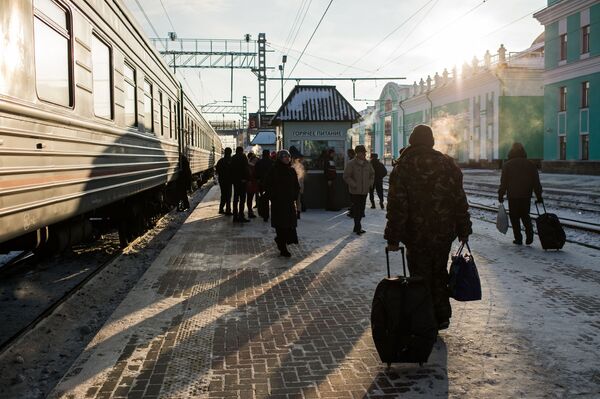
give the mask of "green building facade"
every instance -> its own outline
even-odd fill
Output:
[[[545,27],[544,118],[544,170],[578,173],[600,173],[600,1],[580,0],[548,0],[548,7],[534,15]]]
[[[462,164],[481,165],[497,165],[499,160],[505,159],[511,145],[516,141],[523,143],[530,158],[541,160],[544,156],[543,135],[544,123],[543,98],[544,44],[542,35],[534,41],[530,48],[521,52],[509,53],[502,45],[496,55],[487,52],[481,60],[474,58],[469,64],[465,63],[460,72],[454,67],[449,73],[446,69],[440,74],[436,73],[410,85],[387,84],[376,102],[372,118],[366,118],[373,129],[373,150],[389,163],[398,156],[399,150],[408,144],[408,139],[415,125],[425,123],[433,126],[436,148],[452,156]]]

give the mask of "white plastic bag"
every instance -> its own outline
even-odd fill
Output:
[[[509,225],[508,222],[508,217],[505,209],[502,203],[500,203],[498,207],[498,211],[496,223],[496,228],[497,226],[498,231],[505,235],[508,230]]]

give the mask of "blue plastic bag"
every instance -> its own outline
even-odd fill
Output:
[[[463,256],[462,252],[465,245],[464,242],[459,248],[456,254],[452,256],[452,261],[449,273],[449,284],[450,296],[458,301],[470,301],[481,300],[482,296],[480,281],[476,265],[470,249],[468,243],[466,243],[467,251]]]

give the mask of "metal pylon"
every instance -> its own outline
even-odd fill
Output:
[[[265,33],[259,33],[258,42],[258,66],[257,71],[259,83],[259,113],[265,113],[267,108],[266,103],[266,82],[267,78],[266,73],[266,37]]]

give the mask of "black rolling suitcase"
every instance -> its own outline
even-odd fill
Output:
[[[390,277],[389,254],[386,247],[386,256],[388,277],[383,279],[377,286],[372,304],[371,319],[372,336],[381,360],[389,366],[393,363],[418,363],[422,365],[427,361],[437,337],[437,324],[434,313],[430,290],[425,280],[420,277],[406,277],[406,271],[404,251],[401,247],[404,276]]]
[[[556,214],[547,213],[545,206],[542,202],[544,213],[540,215],[540,214],[537,202],[535,202],[536,208],[538,216],[536,220],[536,224],[539,238],[543,249],[546,250],[551,249],[560,250],[564,245],[566,241],[566,236],[559,219]]]

